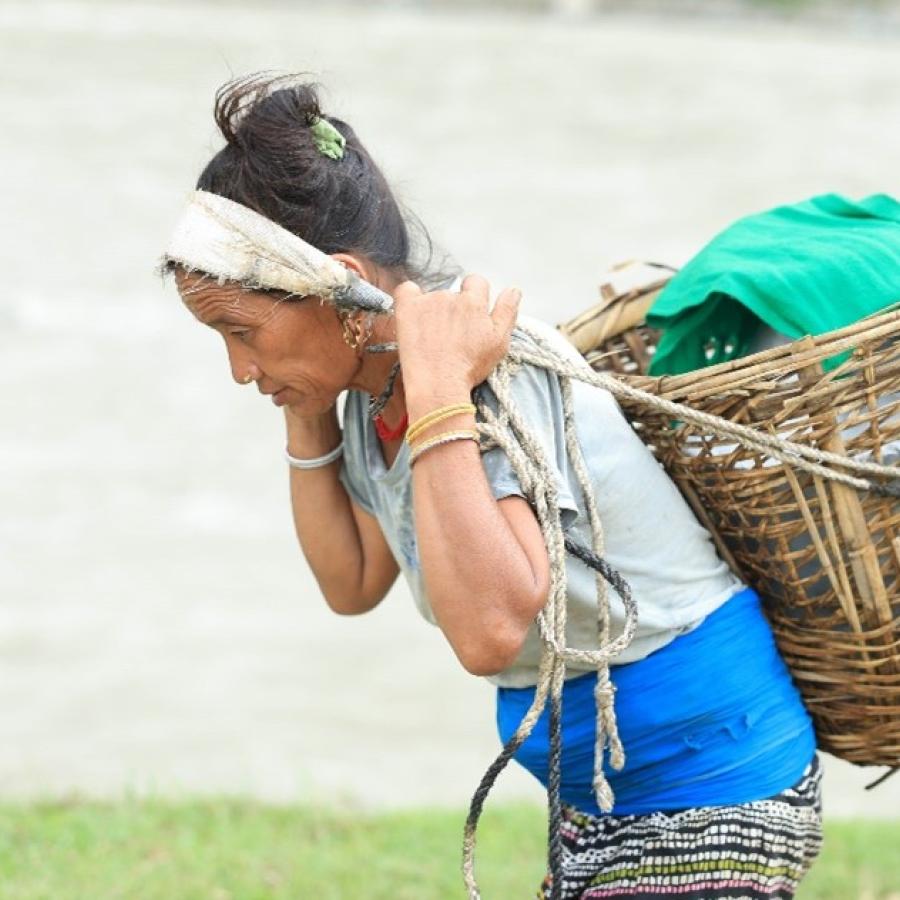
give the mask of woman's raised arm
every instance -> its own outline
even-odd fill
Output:
[[[529,627],[546,600],[550,584],[548,555],[537,519],[526,501],[520,497],[494,500],[475,442],[456,441],[429,449],[413,465],[413,495],[419,557],[429,601],[442,630],[465,668],[474,674],[491,676],[512,664],[526,638]],[[441,291],[423,295],[416,285],[406,282],[395,291],[397,331],[410,422],[415,423],[436,409],[467,403],[473,386],[483,381],[506,352],[519,305],[518,291],[501,292],[493,311],[489,311],[489,286],[482,277],[469,275],[459,295]],[[463,412],[441,422],[440,430],[474,429],[473,413]]]

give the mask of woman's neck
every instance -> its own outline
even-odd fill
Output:
[[[397,351],[381,353],[371,353],[364,351],[360,368],[350,387],[361,389],[377,399],[382,395],[388,383],[393,369],[399,358]],[[390,424],[402,419],[406,411],[402,372],[395,379],[392,392],[384,408],[384,420]],[[366,344],[396,343],[396,328],[393,318],[389,316],[378,316]]]

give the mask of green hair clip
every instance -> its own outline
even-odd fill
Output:
[[[317,118],[310,128],[315,146],[320,153],[334,160],[340,160],[344,157],[345,137],[329,122],[323,118]]]

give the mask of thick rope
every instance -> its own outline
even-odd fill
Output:
[[[562,692],[564,681],[565,663],[555,658],[550,690],[550,716],[549,723],[550,743],[548,763],[548,867],[550,875],[550,900],[562,900],[562,892],[564,880],[563,863],[561,786],[562,728]]]
[[[666,414],[672,418],[700,426],[720,437],[730,438],[740,445],[768,455],[789,466],[842,483],[859,490],[871,491],[888,496],[900,496],[897,467],[882,465],[796,443],[660,397],[632,386],[610,374],[593,370],[586,363],[582,366],[560,357],[540,335],[524,326],[516,326],[537,344],[537,349],[515,340],[510,346],[509,357],[518,362],[534,365],[554,372],[560,376],[571,378],[605,389],[614,396]],[[854,472],[892,480],[885,485],[833,471],[826,464]]]
[[[600,809],[611,810],[613,803],[612,792],[603,773],[604,753],[608,745],[610,751],[610,763],[615,770],[621,770],[625,760],[623,747],[618,734],[613,710],[614,687],[610,679],[608,665],[598,668],[598,675],[594,693],[597,712],[593,782],[593,786]],[[581,491],[592,536],[592,550],[598,559],[602,558],[604,550],[604,534],[585,459],[577,435],[571,379],[562,377],[560,381],[563,404],[565,436],[568,455],[572,463]],[[595,577],[598,602],[598,644],[602,647],[608,642],[610,625],[609,604],[606,580],[599,570]]]

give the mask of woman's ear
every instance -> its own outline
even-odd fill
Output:
[[[399,277],[391,270],[385,269],[364,256],[341,252],[330,254],[330,258],[336,261],[341,265],[351,270],[362,279],[390,294],[396,286],[407,276]]]
[[[371,273],[368,270],[366,263],[360,258],[351,254],[339,252],[331,255],[330,257],[346,268],[350,269],[363,279],[369,282]]]

